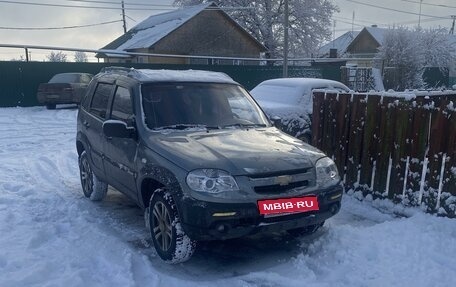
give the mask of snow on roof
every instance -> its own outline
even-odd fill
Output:
[[[151,16],[137,25],[135,26],[122,36],[109,44],[102,49],[110,49],[125,50],[145,48],[149,48],[160,40],[208,7],[214,4],[210,2],[208,3],[182,8],[169,12]]]
[[[384,37],[386,32],[392,30],[387,28],[369,27],[365,27],[365,28],[374,38],[381,46],[383,43]]]
[[[339,37],[321,47],[318,51],[319,56],[325,56],[329,55],[330,48],[331,49],[337,49],[338,53],[338,55],[345,53],[347,48],[352,41],[356,38],[360,31],[350,31],[345,33]]]
[[[162,70],[140,69],[131,69],[132,76],[137,79],[142,81],[155,82],[199,82],[220,83],[224,83],[237,84],[234,80],[225,73],[208,71],[198,70]]]

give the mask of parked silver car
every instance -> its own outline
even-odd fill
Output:
[[[282,78],[276,79],[266,80],[255,87],[250,93],[270,118],[278,120],[277,126],[283,131],[308,143],[311,141],[311,117],[313,108],[312,91],[316,89],[323,89],[346,93],[350,91],[348,87],[341,83],[336,81],[324,79],[310,78]]]
[[[92,74],[84,73],[61,73],[53,76],[48,83],[43,83],[38,86],[37,99],[39,103],[45,105],[49,109],[55,109],[56,104],[79,104],[83,95],[85,94],[87,87],[93,76]]]

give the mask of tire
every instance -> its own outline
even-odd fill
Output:
[[[46,108],[49,110],[53,110],[56,109],[56,104],[46,104]]]
[[[196,246],[196,242],[187,236],[181,226],[180,220],[175,203],[170,193],[167,192],[163,189],[157,189],[151,199],[149,206],[145,212],[145,217],[148,222],[153,243],[157,253],[160,257],[160,258],[168,263],[174,264],[187,261],[192,256]]]
[[[87,152],[83,151],[80,156],[79,159],[80,178],[83,191],[84,195],[89,198],[93,201],[101,201],[105,197],[107,193],[108,185],[97,177],[93,172],[90,165]]]
[[[319,230],[324,224],[326,222],[321,222],[321,223],[304,227],[293,229],[287,230],[287,232],[291,235],[295,237],[305,236],[313,234]]]

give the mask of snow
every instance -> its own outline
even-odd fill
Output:
[[[250,92],[262,107],[265,107],[271,109],[288,106],[293,109],[303,109],[306,114],[312,114],[313,105],[312,98],[312,90],[317,89],[331,89],[341,91],[349,91],[349,88],[339,82],[330,80],[313,78],[282,78],[278,79],[273,79],[264,81],[257,86]],[[274,115],[280,115],[274,113]]]
[[[203,4],[190,7],[178,9],[170,12],[151,16],[132,28],[128,33],[132,34],[131,38],[116,48],[118,50],[125,50],[147,48],[153,45],[186,22],[209,6],[211,4]]]
[[[369,32],[380,45],[382,45],[384,42],[385,34],[391,30],[387,28],[369,27],[364,28]]]
[[[318,55],[321,57],[329,57],[330,48],[331,49],[337,49],[338,55],[338,57],[341,57],[345,54],[348,47],[351,43],[356,37],[358,35],[360,31],[348,31],[339,37],[328,43],[322,46],[318,51]]]
[[[420,210],[407,208],[384,201],[361,202],[351,196],[344,196],[341,213],[326,222],[322,230],[311,236],[297,239],[285,234],[262,235],[227,241],[201,243],[190,261],[175,266],[163,263],[152,248],[148,232],[144,226],[142,211],[131,201],[117,191],[110,189],[104,201],[96,203],[84,198],[79,180],[77,156],[75,146],[76,110],[67,108],[50,110],[40,107],[27,108],[4,108],[0,109],[0,220],[0,286],[217,286],[221,287],[258,286],[454,286],[456,282],[456,225],[454,220],[425,214]]]
[[[164,82],[203,82],[220,83],[224,83],[237,84],[233,79],[226,74],[221,72],[216,72],[197,70],[163,70],[137,69],[133,70],[136,77],[143,81]]]

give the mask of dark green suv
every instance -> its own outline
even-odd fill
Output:
[[[197,241],[235,238],[261,232],[288,231],[299,234],[315,232],[328,218],[339,212],[342,192],[339,176],[334,162],[318,150],[276,129],[244,88],[224,74],[203,71],[138,70],[112,67],[105,69],[93,78],[78,113],[76,145],[79,157],[80,176],[84,194],[92,200],[101,200],[106,194],[109,184],[134,200],[144,211],[146,226],[150,229],[153,243],[159,256],[167,262],[184,262],[192,255]]]

